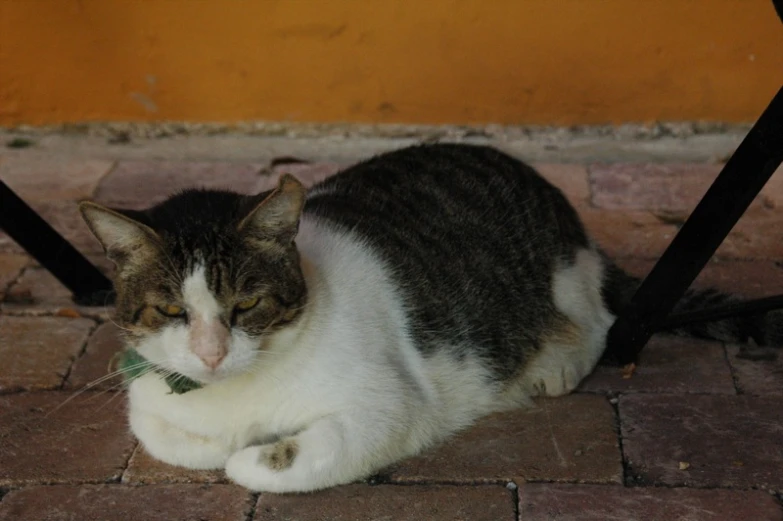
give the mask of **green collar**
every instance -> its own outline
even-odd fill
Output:
[[[144,357],[139,354],[135,349],[127,348],[119,354],[119,358],[117,366],[117,370],[123,373],[125,381],[130,381],[140,376],[144,373],[148,371],[149,365]],[[176,373],[170,373],[159,368],[153,369],[161,374],[166,373],[165,380],[173,393],[182,394],[188,391],[201,388],[201,384],[183,375]]]

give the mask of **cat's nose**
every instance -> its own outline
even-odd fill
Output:
[[[199,356],[199,357],[206,366],[213,370],[217,368],[225,357],[225,352],[221,353]]]
[[[205,366],[213,370],[217,368],[228,353],[230,333],[226,327],[217,320],[206,320],[197,316],[191,320],[190,327],[190,337],[189,339],[191,351],[203,362]]]

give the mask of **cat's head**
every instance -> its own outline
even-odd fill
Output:
[[[87,201],[79,205],[83,217],[115,265],[116,321],[126,332],[128,341],[145,359],[204,384],[250,370],[263,361],[262,353],[268,336],[294,323],[302,312],[307,293],[295,240],[305,197],[305,187],[291,175],[283,175],[275,189],[252,197],[223,191],[189,190],[145,211],[112,210]]]

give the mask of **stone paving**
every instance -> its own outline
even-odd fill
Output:
[[[755,349],[751,358],[734,345],[658,336],[649,344],[633,377],[625,380],[616,368],[600,367],[570,397],[538,401],[534,409],[493,415],[437,448],[381,472],[368,481],[308,495],[252,494],[228,482],[221,471],[190,471],[163,465],[144,453],[127,429],[123,395],[116,380],[87,386],[102,377],[119,344],[110,309],[74,306],[66,290],[7,237],[0,234],[0,419],[0,520],[386,520],[779,520],[783,520],[783,360],[774,349]],[[335,162],[271,166],[268,160],[256,162],[122,159],[26,156],[22,151],[4,155],[0,149],[0,176],[100,267],[109,270],[98,245],[78,218],[74,201],[89,197],[108,204],[140,207],[186,185],[219,186],[250,192],[269,187],[281,171],[290,171],[309,183],[340,168]],[[657,163],[539,164],[538,168],[574,202],[594,236],[627,270],[644,275],[721,167],[716,164]],[[783,219],[777,209],[783,202],[783,172],[777,174],[697,281],[750,297],[782,293]]]

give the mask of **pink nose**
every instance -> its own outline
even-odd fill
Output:
[[[200,358],[205,365],[211,369],[216,369],[220,364],[225,357],[225,354],[219,354],[217,355],[200,356]]]
[[[217,320],[206,320],[197,316],[191,319],[189,341],[191,351],[209,368],[213,370],[217,368],[228,353],[228,345],[230,337],[230,333],[228,329]]]

